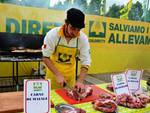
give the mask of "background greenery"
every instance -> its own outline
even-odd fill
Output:
[[[54,6],[50,7],[50,0],[0,0],[1,3],[8,3],[20,5],[35,7],[39,7],[53,9],[61,10],[65,10],[71,7],[75,7],[78,8],[83,11],[87,14],[95,15],[99,15],[109,17],[116,18],[120,18],[120,10],[125,7],[123,4],[122,6],[114,4],[108,8],[106,5],[105,6],[106,0],[90,0],[89,4],[88,2],[87,4],[87,0],[66,0],[63,2],[60,1],[55,4]],[[130,11],[128,15],[128,18],[129,20],[142,21],[150,22],[150,8],[145,8],[146,3],[144,4],[137,1],[138,2],[134,3],[133,4]],[[106,12],[106,6],[108,9]]]

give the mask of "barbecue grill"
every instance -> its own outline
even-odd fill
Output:
[[[21,62],[39,62],[39,66],[40,66],[40,62],[42,57],[41,48],[43,42],[44,36],[42,35],[25,34],[13,33],[6,33],[0,32],[0,62],[12,62],[13,64],[13,73],[12,77],[13,81],[13,86],[15,81],[17,87],[17,91],[18,89],[19,84],[18,79],[18,63]],[[15,75],[14,69],[15,64],[16,62],[16,78]],[[38,74],[40,75],[40,71]]]

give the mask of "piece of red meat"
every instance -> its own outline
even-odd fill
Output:
[[[108,99],[99,99],[97,100],[96,100],[92,102],[93,106],[94,109],[97,110],[107,113],[114,113],[117,109],[117,103],[116,105],[115,101]]]
[[[67,95],[71,98],[75,100],[80,101],[80,100],[85,98],[91,95],[92,95],[92,93],[93,91],[91,86],[85,86],[85,88],[81,90],[82,89],[78,89],[76,86],[75,88],[70,90],[71,89],[67,90]]]
[[[86,113],[86,111],[82,109],[78,108],[73,109],[75,110],[63,110],[62,113]]]

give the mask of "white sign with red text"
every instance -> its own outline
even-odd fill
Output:
[[[139,90],[140,90],[140,83],[143,71],[144,70],[127,70],[126,73],[126,75],[128,83],[129,88],[131,92],[135,92]]]
[[[49,80],[39,79],[34,79],[30,80],[24,80],[24,113],[49,113],[50,111],[50,82]]]
[[[118,95],[126,93],[126,94],[130,94],[130,92],[128,86],[126,75],[123,73],[119,73],[121,74],[111,75],[112,82],[114,89],[115,93]]]

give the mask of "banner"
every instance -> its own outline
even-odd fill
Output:
[[[126,70],[127,68],[134,69],[150,69],[150,59],[149,61],[150,55],[150,23],[142,22],[131,21],[127,20],[110,18],[90,15],[86,15],[86,25],[83,30],[87,35],[89,39],[91,47],[91,51],[92,63],[90,68],[89,73],[106,73]],[[56,26],[60,26],[64,23],[65,17],[65,11],[53,10],[52,9],[36,8],[21,6],[12,5],[4,4],[0,4],[0,32],[11,32],[35,34],[45,34],[51,29]],[[4,64],[0,63],[0,70],[2,69]]]

